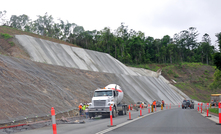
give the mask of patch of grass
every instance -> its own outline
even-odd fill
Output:
[[[174,73],[174,76],[175,78],[179,78],[179,75],[176,73]]]
[[[209,108],[209,112],[210,112],[214,113],[219,114],[218,108]]]
[[[10,41],[9,43],[11,46],[11,47],[15,46],[14,42]]]
[[[194,95],[190,95],[190,98],[194,100],[199,100],[199,98],[198,97]]]
[[[8,39],[14,37],[8,34],[0,33],[0,36],[4,38],[4,39]]]
[[[166,73],[171,74],[173,74],[173,72],[174,71],[170,70]]]

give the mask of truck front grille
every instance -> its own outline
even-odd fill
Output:
[[[94,106],[105,106],[106,101],[104,100],[94,100]]]

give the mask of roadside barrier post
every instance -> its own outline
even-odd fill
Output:
[[[109,127],[113,127],[117,125],[113,125],[112,112],[112,107],[110,105],[109,109],[110,111],[110,125],[107,126]]]
[[[56,124],[55,111],[54,107],[52,107],[51,110],[52,122],[53,134],[57,134]]]
[[[171,102],[170,104],[170,110],[171,108]]]
[[[131,103],[131,110],[133,110],[133,105]]]
[[[221,103],[219,101],[218,105],[219,111],[219,123],[215,123],[218,125],[221,125]]]
[[[161,110],[163,110],[163,104],[161,104]]]
[[[202,104],[201,102],[201,114],[202,112],[203,102]]]
[[[199,111],[199,106],[200,104],[198,102],[198,113]]]
[[[140,115],[138,116],[142,116],[142,105],[140,103]]]
[[[156,103],[155,105],[155,113],[156,111]]]
[[[214,105],[216,109],[216,102]]]
[[[208,102],[206,106],[207,108],[207,116],[205,117],[212,117],[210,116],[209,115],[209,109],[208,111],[209,107],[209,103]]]
[[[131,118],[130,105],[129,106],[129,119],[127,120],[133,120]]]
[[[150,113],[150,104],[148,104],[148,113]]]
[[[180,103],[178,103],[178,108],[180,108]]]
[[[168,109],[168,104],[166,104],[166,109]]]
[[[151,112],[153,112],[153,105],[151,105]]]

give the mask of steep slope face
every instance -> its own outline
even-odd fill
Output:
[[[84,70],[89,70],[98,72],[102,72],[113,73],[117,75],[122,82],[120,85],[124,85],[128,88],[125,88],[125,92],[127,92],[134,101],[142,100],[151,103],[153,99],[161,100],[162,99],[166,100],[168,103],[177,104],[184,98],[172,89],[171,89],[169,85],[164,82],[161,77],[159,78],[149,77],[133,71],[120,62],[109,55],[104,53],[81,49],[81,48],[72,47],[65,45],[52,42],[36,38],[24,35],[16,35],[16,37],[22,46],[26,49],[30,56],[33,61],[36,61],[50,64],[63,66],[76,68]]]
[[[92,96],[95,89],[99,87],[103,87],[111,83],[118,83],[118,78],[113,74],[87,71],[59,66],[50,65],[17,58],[13,58],[5,56],[0,55],[0,96],[1,94],[0,101],[1,101],[0,106],[1,107],[0,114],[0,123],[7,122],[14,120],[24,119],[26,117],[45,116],[50,114],[50,108],[55,107],[57,113],[58,113],[76,108],[80,102],[90,102]],[[134,102],[129,97],[125,97],[124,101],[130,104]]]

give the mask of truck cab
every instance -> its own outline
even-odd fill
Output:
[[[120,111],[123,111],[125,115],[126,109],[122,110],[122,108],[121,103],[120,103],[123,97],[123,93],[119,86],[115,84],[111,84],[111,86],[109,85],[102,89],[96,89],[92,98],[92,102],[90,103],[89,104],[89,115],[90,119],[92,117],[98,116],[96,115],[109,116],[110,114],[110,105],[112,108],[112,116],[114,117],[118,116],[116,115],[122,112]],[[119,107],[120,105],[121,107]]]

